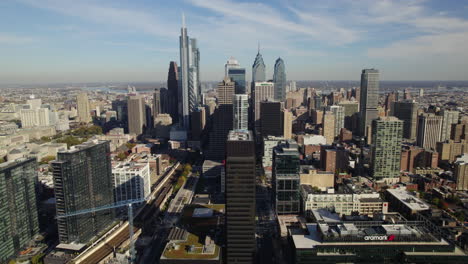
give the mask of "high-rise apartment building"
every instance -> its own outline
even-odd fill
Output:
[[[334,113],[330,111],[326,111],[323,113],[322,130],[322,134],[326,139],[327,144],[331,144],[334,142],[335,134],[335,123],[336,125],[335,117]]]
[[[273,82],[275,83],[275,97],[274,95],[275,100],[280,101],[284,101],[286,97],[286,77],[285,66],[284,61],[280,58],[278,58],[275,63],[274,68]]]
[[[360,101],[360,121],[361,119],[360,134],[362,136],[366,136],[370,137],[370,135],[366,135],[366,128],[371,126],[371,121],[378,118],[378,112],[377,108],[378,104],[379,88],[379,71],[375,69],[363,69],[361,76]]]
[[[168,89],[167,104],[167,111],[170,115],[173,123],[178,123],[179,113],[179,105],[181,102],[181,98],[179,95],[179,80],[177,62],[171,61],[169,66],[167,84]]]
[[[130,95],[127,102],[128,108],[128,115],[129,133],[133,133],[137,135],[137,136],[142,134],[145,132],[146,124],[146,107],[144,99],[141,95]]]
[[[112,175],[114,187],[114,194],[115,202],[122,202],[132,200],[144,200],[150,195],[151,191],[151,180],[150,167],[149,163],[120,162],[112,166]]]
[[[233,129],[236,130],[242,129],[247,130],[248,128],[248,115],[249,103],[249,99],[247,94],[236,94],[234,95],[233,106]]]
[[[345,127],[344,125],[345,123],[345,118],[344,107],[342,106],[337,105],[333,105],[328,107],[327,106],[327,110],[333,113],[335,118],[335,124],[334,135],[335,137],[339,135],[341,129]]]
[[[300,205],[300,161],[299,157],[298,146],[296,142],[292,140],[289,140],[283,143],[279,143],[273,152],[273,187],[275,199],[276,211],[277,214],[295,214],[299,212],[300,208],[299,203]]]
[[[26,246],[39,231],[38,217],[36,195],[37,173],[37,162],[35,158],[30,158],[0,163],[0,231],[2,235],[0,242],[0,263],[7,263],[8,259],[16,254]]]
[[[283,109],[282,124],[283,122],[283,138],[287,140],[292,138],[292,132],[293,116],[292,112],[287,109]]]
[[[261,124],[260,123],[260,112],[261,114],[260,103],[263,101],[273,101],[274,99],[274,83],[272,82],[256,82],[254,85],[252,100],[254,104],[252,108],[254,113],[252,114],[254,123],[256,129],[260,129]]]
[[[83,123],[87,123],[91,122],[90,107],[89,100],[86,92],[82,92],[77,95],[77,107],[78,117],[78,121]]]
[[[443,118],[442,124],[441,133],[439,141],[445,141],[450,139],[452,127],[453,124],[457,124],[459,119],[459,111],[441,110],[440,114]]]
[[[400,173],[401,151],[401,145],[403,134],[403,121],[400,120],[394,117],[381,117],[372,121],[372,127],[371,166],[371,168],[373,177],[377,180],[383,180],[389,182],[395,182],[399,180]]]
[[[180,66],[178,74],[179,80],[180,81],[179,86],[178,94],[180,102],[179,105],[179,124],[187,131],[189,130],[190,122],[189,114],[193,112],[199,103],[200,92],[199,73],[199,67],[200,53],[198,49],[196,39],[189,38],[185,24],[185,17],[183,17],[183,24],[181,30],[181,35],[179,39],[180,47]]]
[[[60,215],[114,204],[114,185],[112,177],[112,172],[110,156],[110,146],[109,141],[93,140],[73,147],[69,150],[57,153],[57,159],[51,163],[53,171],[57,214]],[[86,244],[94,237],[114,222],[114,213],[112,208],[108,210],[102,210],[84,215],[66,217],[57,219],[59,239],[61,243],[67,244],[72,243]]]
[[[431,113],[426,113],[418,116],[417,140],[417,145],[426,149],[436,149],[436,142],[440,141],[440,136],[442,128],[443,118],[442,116],[438,116]]]
[[[255,233],[256,223],[255,225],[256,199],[255,193],[256,177],[256,172],[255,167],[256,163],[255,146],[253,135],[251,131],[241,130],[233,130],[228,133],[226,150],[226,169],[225,186],[226,208],[226,251],[227,255],[226,259],[228,264],[250,264],[254,263],[254,253],[256,248]]]
[[[399,119],[403,121],[403,137],[410,140],[416,140],[417,124],[417,119],[418,103],[413,100],[405,100],[401,101],[394,102],[393,109],[393,115]]]
[[[455,173],[456,189],[462,191],[467,191],[468,189],[468,154],[466,153],[465,153],[455,161]]]

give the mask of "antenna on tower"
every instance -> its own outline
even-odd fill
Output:
[[[258,41],[258,53],[260,53],[260,43]]]
[[[182,14],[182,27],[185,28],[186,27],[185,20],[185,15],[183,11]]]

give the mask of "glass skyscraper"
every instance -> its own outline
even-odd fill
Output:
[[[379,71],[375,69],[363,69],[361,76],[360,101],[360,122],[361,120],[360,135],[362,136],[366,136],[366,127],[371,126],[372,120],[379,118],[378,117],[378,112],[377,108],[378,104],[379,88]]]
[[[37,163],[35,158],[12,161],[0,164],[0,263],[6,263],[7,259],[20,251],[39,231],[37,205],[35,188],[37,179]]]
[[[274,70],[273,82],[275,83],[275,100],[280,101],[284,101],[286,96],[286,77],[284,61],[280,58],[278,58],[275,63]]]
[[[93,140],[73,147],[69,150],[57,153],[57,160],[52,162],[56,201],[57,215],[65,214],[79,211],[114,204],[114,196],[109,141],[105,141]],[[61,218],[57,219],[59,238],[61,243],[86,243],[101,232],[114,221],[114,214],[113,209],[109,209],[87,214]]]
[[[231,79],[231,80],[235,82],[235,94],[246,94],[246,89],[245,85],[246,81],[245,76],[246,73],[245,68],[230,68],[228,71],[228,75]]]
[[[266,81],[265,66],[262,55],[261,55],[259,49],[252,67],[252,87],[254,87],[256,81],[257,82],[262,82]]]

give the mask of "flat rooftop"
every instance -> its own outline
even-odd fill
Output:
[[[386,191],[404,204],[409,208],[412,210],[419,211],[428,210],[430,209],[429,205],[413,195],[413,194],[405,189],[389,189]]]
[[[229,131],[228,138],[228,140],[233,141],[252,141],[253,139],[253,135],[251,131],[249,130],[242,130],[238,129],[240,130],[233,130]]]

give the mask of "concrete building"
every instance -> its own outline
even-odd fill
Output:
[[[468,154],[466,153],[459,158],[455,161],[455,174],[456,188],[457,190],[466,191],[468,190]]]
[[[192,140],[197,141],[198,141],[202,140],[202,136],[204,132],[206,124],[206,117],[205,108],[203,107],[197,107],[195,111],[191,113],[191,136]]]
[[[403,121],[403,137],[410,140],[416,140],[417,130],[417,121],[418,117],[417,115],[418,107],[418,103],[413,100],[406,100],[404,101],[400,101],[394,102],[393,111],[393,115],[399,119]]]
[[[463,154],[464,153],[468,153],[468,140],[461,140],[458,142],[451,140],[443,142],[437,142],[436,147],[437,152],[439,153],[439,157],[440,161],[448,162],[450,163],[454,162],[457,158],[459,156]]]
[[[306,165],[300,165],[300,185],[308,185],[319,188],[320,190],[325,191],[330,188],[334,188],[335,173],[328,171],[321,171],[316,169],[312,166]]]
[[[440,137],[442,128],[443,118],[442,116],[437,116],[431,113],[423,114],[418,116],[417,144],[417,145],[426,149],[436,149],[436,142],[440,141]]]
[[[347,172],[349,164],[349,154],[347,150],[342,147],[337,146],[325,145],[321,145],[320,156],[321,170],[332,172],[337,174],[340,172]]]
[[[286,109],[283,109],[282,119],[283,133],[283,137],[286,139],[291,139],[292,137],[292,129],[293,119],[293,115],[291,111]]]
[[[236,129],[248,129],[248,122],[249,118],[248,114],[249,110],[249,99],[247,94],[236,94],[234,95],[233,104],[233,128]],[[245,90],[245,86],[244,84],[244,88]]]
[[[322,134],[326,139],[327,144],[331,144],[334,142],[335,134],[335,126],[336,122],[335,121],[335,116],[333,112],[327,111],[325,112],[324,112],[322,124],[323,125]]]
[[[283,107],[283,103],[280,102],[264,101],[260,103],[261,114],[260,115],[260,121],[261,133],[262,137],[271,136],[283,136],[284,131],[283,126],[283,112],[282,114]]]
[[[286,140],[282,137],[268,136],[264,138],[263,139],[263,145],[264,149],[263,152],[262,163],[264,170],[269,172],[271,173],[273,162],[273,149],[277,146],[280,141]]]
[[[370,137],[370,135],[365,135],[366,128],[371,126],[372,120],[379,118],[377,108],[378,104],[379,84],[379,71],[375,69],[363,69],[361,76],[360,99],[360,116],[361,118],[360,135]]]
[[[115,202],[122,202],[130,200],[144,200],[150,195],[151,191],[150,167],[148,163],[123,162],[119,162],[112,165],[112,175],[114,183],[114,194]]]
[[[8,259],[14,256],[27,246],[32,239],[39,233],[39,228],[36,195],[37,173],[37,162],[35,158],[30,158],[26,159],[19,159],[15,161],[11,161],[0,164],[0,219],[2,219],[0,229],[2,236],[0,247],[0,262],[7,263]]]
[[[439,153],[435,151],[431,150],[426,150],[422,148],[415,146],[409,146],[411,147],[404,148],[401,153],[401,164],[400,166],[402,171],[406,171],[414,173],[416,168],[437,168],[439,160]]]
[[[247,130],[233,130],[228,133],[226,152],[226,189],[225,193],[226,201],[226,259],[228,264],[234,263],[239,264],[243,263],[250,264],[254,262],[254,255],[256,247],[255,234],[255,207],[256,200],[255,191],[256,180],[255,167],[256,162],[255,153],[255,145],[252,132]]]
[[[414,196],[411,192],[406,190],[403,186],[402,188],[392,189],[387,189],[385,196],[390,205],[390,209],[400,213],[406,216],[411,216],[419,212],[428,211],[430,208],[430,206],[420,199]]]
[[[441,132],[439,141],[445,141],[450,139],[452,126],[453,124],[457,124],[459,119],[459,111],[442,110],[439,115],[443,117],[442,124]]]
[[[400,173],[401,151],[401,145],[403,134],[403,122],[394,117],[388,117],[382,118],[372,120],[372,135],[371,158],[371,164],[372,176],[377,180],[383,180],[387,182],[395,182],[399,180]]]
[[[82,92],[77,95],[77,107],[78,117],[78,121],[84,123],[88,123],[92,121],[90,113],[91,109],[90,110],[90,105],[87,93],[86,92]]]
[[[202,173],[203,177],[208,178],[216,178],[220,177],[221,173],[221,170],[223,166],[223,163],[218,161],[206,160],[203,163],[202,169]]]
[[[53,172],[56,202],[57,215],[65,214],[87,209],[110,205],[114,203],[114,184],[112,180],[112,171],[110,157],[110,147],[108,141],[93,140],[73,147],[66,151],[58,152],[56,160],[51,163]],[[87,214],[86,217],[80,216],[74,216],[57,219],[58,231],[60,243],[65,244],[85,244],[114,222],[114,214],[112,209]]]
[[[154,122],[155,130],[155,134],[157,138],[161,138],[168,139],[170,135],[171,125],[173,124],[172,119],[170,114],[160,114],[155,118]]]
[[[334,137],[337,137],[339,134],[341,129],[345,127],[345,120],[344,107],[336,105],[332,105],[327,107],[327,111],[329,111],[333,113],[335,118],[334,131]]]
[[[147,125],[146,122],[146,116],[145,103],[144,98],[140,95],[130,95],[127,102],[128,108],[128,120],[129,132],[137,135],[138,136],[144,133]]]
[[[252,100],[254,104],[252,108],[254,113],[252,115],[256,129],[260,129],[261,125],[260,121],[261,113],[260,107],[260,103],[264,101],[273,101],[274,99],[274,83],[272,82],[266,82],[262,81],[264,82],[256,82],[253,91],[252,96]]]
[[[300,175],[299,176],[300,168],[298,146],[296,142],[292,140],[287,141],[279,144],[273,151],[273,187],[275,200],[276,214],[292,214],[299,213],[300,209],[299,189]]]

